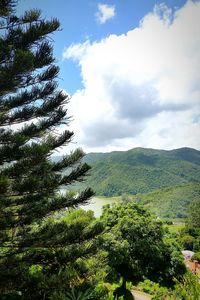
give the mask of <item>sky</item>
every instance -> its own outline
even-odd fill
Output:
[[[56,62],[60,66],[59,85],[72,98],[67,106],[68,114],[73,117],[68,129],[74,131],[75,136],[72,144],[67,148],[60,149],[63,153],[74,148],[81,147],[86,152],[105,152],[119,150],[126,150],[138,147],[161,149],[168,150],[183,147],[190,147],[200,150],[200,24],[200,1],[168,0],[164,1],[142,0],[107,0],[103,1],[89,0],[19,0],[17,11],[20,15],[26,10],[32,8],[38,8],[42,10],[42,16],[47,19],[55,17],[60,20],[62,30],[55,33],[52,37],[54,41],[53,45]]]

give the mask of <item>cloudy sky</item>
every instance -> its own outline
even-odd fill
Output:
[[[200,21],[200,1],[187,1],[119,0],[113,1],[79,0],[72,1],[68,0],[20,0],[19,12],[32,7],[41,8],[44,16],[48,18],[54,16],[60,19],[63,30],[55,34],[54,39],[55,56],[60,67],[60,87],[71,95],[71,101],[68,105],[69,114],[73,116],[70,128],[74,131],[75,135],[73,147],[81,147],[87,152],[125,150],[137,147],[144,147],[162,149],[171,149],[183,147],[192,147],[200,150]]]

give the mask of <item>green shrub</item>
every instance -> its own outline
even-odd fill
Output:
[[[175,285],[174,290],[170,290],[162,292],[160,291],[151,299],[153,300],[199,300],[200,298],[200,285],[198,281],[198,277],[190,272],[188,272],[179,282],[177,281]]]
[[[184,249],[191,250],[193,250],[193,246],[195,239],[194,237],[189,235],[186,235],[182,237],[181,240],[182,244]]]
[[[198,260],[196,261],[200,262],[200,252],[195,253],[192,257],[192,260]]]
[[[147,279],[145,280],[143,281],[145,282],[141,282],[138,284],[138,288],[144,292],[148,293],[149,294],[154,295],[158,293],[159,292],[165,293],[163,292],[167,291],[167,289],[163,287],[160,287],[159,284],[154,282]]]
[[[200,252],[200,236],[194,240],[193,246],[193,250],[196,251]]]

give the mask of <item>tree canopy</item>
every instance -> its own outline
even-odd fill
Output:
[[[124,284],[126,280],[135,283],[146,278],[165,284],[171,284],[173,277],[185,271],[178,247],[167,239],[161,222],[143,208],[132,202],[104,208],[100,220],[95,219],[93,213],[73,209],[87,203],[94,193],[89,187],[78,193],[69,192],[69,187],[78,182],[82,182],[90,169],[88,165],[82,162],[84,154],[80,148],[64,155],[56,162],[51,157],[64,146],[68,145],[73,140],[73,132],[67,129],[70,119],[67,112],[67,108],[70,98],[62,89],[58,88],[59,67],[55,64],[51,35],[60,29],[59,21],[54,18],[48,21],[41,17],[41,12],[37,9],[26,11],[21,17],[15,14],[16,0],[1,0],[0,5],[0,171],[0,294],[2,300],[15,299],[28,300],[41,299],[57,300],[74,299],[80,295],[84,299],[91,297],[105,300],[104,293],[96,291],[92,294],[88,288],[95,287],[97,277],[114,281],[122,277]],[[63,187],[68,191],[64,194],[59,191]],[[127,297],[131,298],[131,293],[127,291]],[[124,289],[119,288],[120,294]]]
[[[77,181],[82,181],[90,168],[87,164],[83,164],[81,160],[84,155],[83,151],[79,149],[63,156],[57,163],[50,158],[60,147],[68,145],[73,137],[73,132],[64,129],[70,120],[66,108],[70,97],[63,91],[58,88],[57,78],[59,70],[55,63],[50,35],[59,29],[59,21],[53,17],[50,21],[42,19],[40,11],[36,9],[27,11],[22,16],[17,16],[14,10],[17,1],[3,0],[0,5],[0,155],[0,292],[5,298],[12,294],[20,296],[20,299],[46,299],[56,287],[56,281],[65,282],[65,289],[69,284],[66,271],[80,257],[89,255],[94,249],[94,245],[91,241],[97,233],[101,231],[100,227],[91,228],[85,235],[80,236],[81,232],[77,231],[72,234],[66,222],[50,222],[51,217],[58,211],[77,207],[80,204],[86,203],[93,194],[92,189],[87,189],[76,195],[58,193],[61,186],[67,187]],[[43,275],[43,286],[38,287],[35,280],[35,290],[31,285],[30,280],[39,269]],[[53,288],[49,288],[54,281]],[[65,175],[62,170],[66,170]]]
[[[190,227],[199,228],[200,228],[200,197],[196,197],[191,203],[188,210],[188,224]]]
[[[105,236],[104,246],[109,255],[109,264],[111,268],[110,275],[112,278],[115,273],[116,276],[121,276],[126,280],[136,283],[146,278],[150,279],[153,281],[168,285],[172,283],[173,277],[178,274],[183,274],[185,269],[181,255],[180,250],[177,245],[168,242],[168,241],[165,237],[165,231],[160,220],[155,216],[152,215],[142,207],[132,202],[125,204],[116,204],[111,207],[108,205],[104,207],[101,219],[105,225],[107,229]]]

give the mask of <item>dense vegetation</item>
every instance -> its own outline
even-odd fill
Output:
[[[158,300],[162,299],[171,300],[177,299],[178,300],[182,299],[187,300],[194,300],[199,299],[200,293],[199,275],[194,274],[194,269],[192,272],[188,271],[183,277],[179,278],[179,280],[175,279],[175,285],[172,289],[158,288],[153,292],[152,287],[156,285],[152,284],[148,281],[147,284],[143,283],[143,286],[146,288],[150,287],[149,291],[152,291],[154,295],[153,300]],[[192,260],[200,261],[200,212],[199,214],[200,206],[200,198],[198,197],[192,201],[189,206],[188,211],[188,216],[186,221],[186,225],[177,235],[176,239],[181,245],[183,249],[195,251],[195,253],[192,257]]]
[[[152,192],[141,194],[140,193],[135,196],[129,196],[129,198],[143,205],[159,216],[163,218],[186,218],[188,213],[188,209],[191,202],[196,199],[200,197],[200,184],[186,184],[186,185],[174,187],[165,188],[152,191]]]
[[[179,219],[184,222],[184,220],[187,216],[190,205],[195,199],[199,199],[200,195],[200,183],[192,183],[189,184],[173,187],[157,189],[147,193],[139,193],[135,195],[128,194],[124,193],[124,194],[120,196],[106,197],[101,196],[96,198],[100,201],[105,199],[111,202],[129,202],[133,201],[134,202],[142,205],[153,213],[154,213],[161,218],[168,219]],[[198,209],[195,209],[196,213],[199,214]]]
[[[93,153],[86,155],[85,160],[88,163],[92,166],[91,175],[87,180],[88,185],[95,189],[97,195],[108,196],[112,196],[121,195],[125,193],[131,194],[144,193],[149,192],[155,189],[184,185],[190,183],[200,183],[200,151],[194,150],[196,149],[184,148],[170,151],[136,148],[131,150],[122,152],[100,153]]]
[[[10,0],[2,0],[0,4],[0,152],[0,291],[1,299],[46,299],[53,296],[54,292],[61,292],[70,287],[71,275],[76,273],[77,258],[90,255],[95,251],[96,244],[95,235],[101,231],[101,226],[91,226],[82,233],[84,226],[76,228],[61,220],[52,223],[52,219],[59,210],[73,208],[82,203],[86,203],[93,194],[92,189],[87,189],[76,196],[69,193],[60,197],[57,192],[61,186],[68,186],[73,182],[82,180],[90,168],[86,163],[82,164],[83,151],[77,150],[72,153],[63,157],[56,163],[48,158],[62,146],[67,145],[73,137],[73,132],[60,129],[60,134],[56,131],[56,127],[69,122],[66,106],[69,100],[67,94],[57,88],[57,79],[59,68],[54,64],[53,49],[51,43],[50,34],[59,29],[59,22],[56,18],[49,21],[42,19],[40,11],[36,10],[27,11],[20,18],[14,14],[16,1]],[[63,175],[63,169],[68,170],[67,175]],[[39,273],[40,277],[35,276]]]
[[[57,160],[53,160],[51,156],[60,147],[69,143],[73,136],[73,132],[59,130],[60,134],[55,130],[58,126],[68,123],[66,105],[69,99],[67,95],[57,88],[58,67],[54,65],[54,60],[49,35],[59,29],[59,22],[55,19],[48,21],[42,19],[39,10],[27,11],[20,18],[14,14],[16,0],[1,0],[0,5],[0,28],[3,33],[0,37],[0,204],[0,299],[5,300],[114,300],[122,296],[123,300],[133,299],[132,292],[127,287],[144,280],[153,280],[166,288],[169,295],[181,290],[181,297],[176,299],[185,299],[183,286],[185,269],[180,249],[188,229],[192,239],[199,240],[199,208],[198,187],[194,189],[194,198],[190,207],[187,226],[178,240],[166,230],[159,218],[134,202],[124,201],[117,205],[104,207],[101,219],[96,219],[92,211],[77,210],[78,205],[87,203],[93,194],[91,188],[78,193],[70,192],[69,187],[74,183],[82,181],[90,168],[86,163],[81,163],[84,153],[79,149]],[[143,174],[144,181],[138,176],[138,183],[142,191],[148,181],[150,191],[154,187],[165,186],[164,180],[172,176],[166,186],[198,181],[199,167],[198,162],[199,152],[191,149],[173,151],[173,159],[167,153],[162,160],[158,151],[137,149],[129,151],[127,159],[117,154],[109,161],[114,170],[120,161],[123,172],[128,167],[137,169],[136,176]],[[191,295],[195,297],[199,290],[194,277],[190,277]],[[152,178],[144,175],[156,174],[160,179],[152,185]],[[99,154],[98,159],[101,165],[106,155]],[[63,186],[68,190],[65,194],[57,193]],[[180,277],[180,281],[174,288],[174,277]],[[86,161],[93,163],[93,156],[87,156]],[[124,192],[136,193],[134,184],[131,192],[127,188]],[[161,168],[161,161],[166,164],[166,169]],[[177,182],[172,184],[176,177]],[[131,282],[127,286],[126,281]]]
[[[109,259],[108,263],[111,268],[111,276],[116,273],[118,276],[122,276],[124,280],[130,281],[135,284],[144,279],[145,278],[168,285],[172,284],[174,276],[184,274],[185,270],[182,259],[180,255],[180,247],[175,243],[169,243],[167,233],[158,218],[152,215],[142,207],[132,202],[125,204],[116,204],[111,207],[110,205],[106,205],[103,209],[102,215],[100,219],[106,226],[104,237],[105,236],[104,247],[109,253]]]
[[[196,256],[199,260],[199,256],[198,252],[200,252],[200,197],[196,197],[191,203],[188,209],[188,215],[185,228],[184,227],[181,231],[181,239],[182,245],[184,249],[191,250],[197,252]]]

